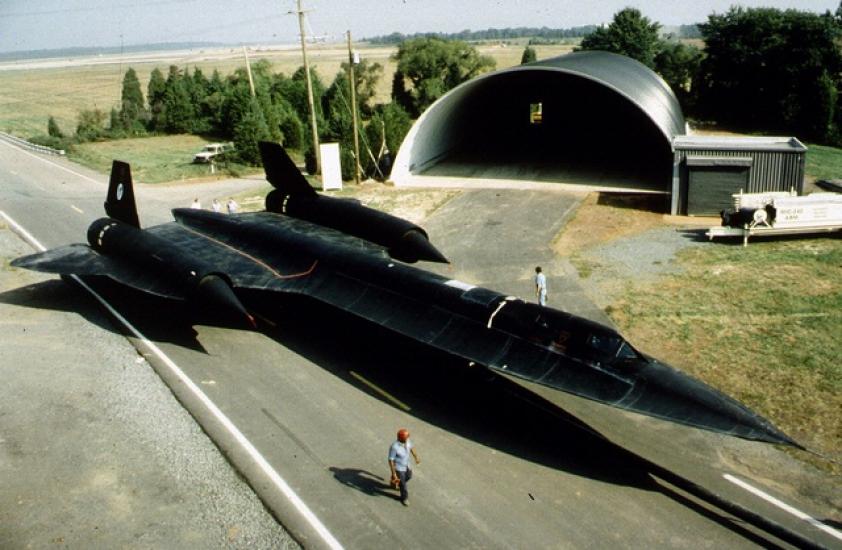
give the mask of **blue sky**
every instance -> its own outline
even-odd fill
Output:
[[[128,0],[0,0],[0,52],[71,47],[115,46],[152,43],[201,41],[262,44],[295,42],[298,35],[297,18],[287,13],[295,9],[295,0],[150,0],[143,2]],[[834,11],[839,4],[837,0],[485,0],[304,0],[311,34],[339,41],[344,32],[351,29],[355,39],[398,31],[404,33],[530,26],[561,28],[608,22],[617,11],[628,6],[639,8],[647,17],[664,25],[686,24],[703,21],[713,12],[724,13],[732,5],[792,8],[817,12]]]

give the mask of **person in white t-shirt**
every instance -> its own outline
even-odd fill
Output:
[[[538,301],[541,306],[546,306],[547,296],[547,284],[545,275],[542,273],[542,269],[539,265],[535,269],[535,273],[536,273],[534,278],[536,295],[538,297]]]
[[[388,455],[388,460],[391,472],[391,485],[400,490],[400,501],[405,506],[409,506],[409,497],[407,487],[408,482],[412,477],[412,471],[409,467],[409,455],[411,454],[417,464],[420,464],[420,460],[409,438],[409,431],[403,427],[397,433],[397,440],[390,447]]]

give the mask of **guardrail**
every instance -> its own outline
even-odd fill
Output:
[[[36,152],[59,156],[63,156],[66,154],[65,150],[59,150],[48,147],[35,144],[4,132],[0,132],[0,139],[13,143],[17,145]]]

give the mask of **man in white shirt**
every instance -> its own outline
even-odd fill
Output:
[[[539,265],[535,269],[536,274],[534,278],[536,293],[537,298],[538,296],[538,301],[541,306],[546,306],[547,294],[547,289],[546,276],[542,273],[542,269]]]
[[[416,464],[420,464],[420,460],[409,438],[409,431],[403,427],[397,433],[397,440],[390,447],[388,455],[388,460],[391,472],[391,484],[400,489],[400,501],[405,506],[409,505],[407,485],[412,476],[412,471],[409,467],[409,455],[411,454],[415,460]]]

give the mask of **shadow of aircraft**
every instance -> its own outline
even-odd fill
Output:
[[[471,366],[461,359],[435,350],[379,326],[308,299],[256,291],[243,297],[250,310],[275,324],[261,326],[264,334],[334,375],[392,407],[401,408],[421,420],[488,447],[545,466],[595,480],[658,492],[761,545],[769,541],[751,532],[731,516],[694,501],[659,481],[659,470],[648,461],[611,442],[576,417],[518,385],[479,366]],[[179,302],[151,297],[105,279],[86,281],[152,341],[165,342],[207,353],[196,338],[192,323],[228,326]],[[0,302],[26,307],[75,312],[96,326],[115,333],[120,332],[78,285],[51,280],[0,293]],[[397,497],[381,477],[360,469],[330,467],[336,480],[367,495]],[[324,338],[313,335],[328,335],[329,346]]]
[[[405,410],[420,419],[489,447],[550,467],[607,482],[649,488],[651,483],[639,459],[601,436],[581,421],[516,384],[478,366],[469,366],[464,360],[435,350],[373,324],[323,305],[290,297],[264,297],[250,306],[277,326],[263,328],[267,336],[354,386],[391,406]],[[328,335],[329,346],[324,338],[313,335]]]
[[[265,328],[264,334],[348,383],[391,406],[402,409],[419,419],[480,444],[529,461],[590,479],[657,492],[759,545],[768,546],[769,540],[744,526],[742,520],[687,495],[671,486],[680,486],[679,478],[670,475],[664,484],[664,471],[645,459],[611,442],[581,420],[520,386],[481,367],[467,365],[464,360],[437,351],[376,325],[315,302],[292,297],[264,296],[253,307],[277,326]],[[388,485],[378,476],[359,469],[330,467],[336,480],[367,495],[395,497]],[[384,392],[375,391],[369,383]]]
[[[86,277],[84,281],[112,305],[133,324],[144,327],[143,333],[153,341],[170,343],[196,351],[207,352],[197,340],[193,324],[216,324],[227,327],[225,323],[219,323],[211,316],[191,311],[186,304],[152,296],[129,288],[104,277]],[[104,330],[114,333],[125,334],[124,330],[112,321],[93,297],[71,278],[62,276],[62,280],[52,279],[0,293],[0,303],[32,308],[76,313],[89,322]]]

